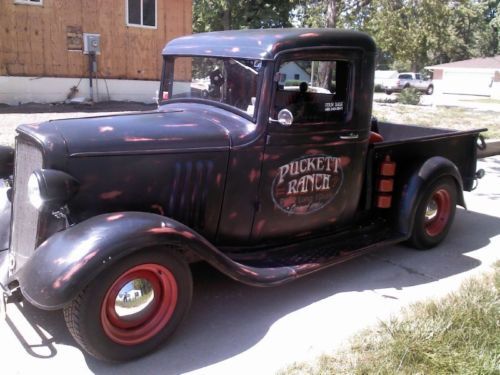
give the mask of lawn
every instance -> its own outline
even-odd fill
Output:
[[[331,355],[324,355],[314,363],[297,363],[280,372],[281,375],[319,374],[500,374],[500,262],[496,262],[492,272],[465,282],[458,291],[450,294],[442,299],[417,303],[404,310],[399,316],[360,333],[353,338],[346,349]]]
[[[486,138],[495,139],[500,139],[500,112],[474,110],[465,108],[451,107],[416,106],[397,104],[390,104],[374,103],[373,114],[380,121],[404,124],[412,124],[433,127],[450,128],[460,130],[466,130],[476,128],[488,128],[488,132],[484,133]]]

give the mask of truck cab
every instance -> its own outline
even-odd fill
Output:
[[[146,354],[165,341],[188,313],[192,293],[191,262],[204,261],[231,278],[253,286],[276,286],[390,244],[406,241],[418,248],[432,248],[444,240],[452,222],[457,204],[465,206],[462,190],[471,190],[480,174],[476,172],[476,141],[481,130],[462,132],[376,122],[371,115],[376,46],[369,36],[359,32],[322,29],[277,29],[215,32],[184,37],[168,42],[163,51],[164,63],[156,111],[90,118],[61,120],[19,126],[15,150],[1,149],[0,220],[6,224],[0,234],[0,281],[2,300],[9,302],[20,296],[40,309],[63,309],[68,329],[83,349],[99,359],[126,360]]]

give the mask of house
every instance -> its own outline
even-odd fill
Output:
[[[280,72],[282,75],[281,79],[285,82],[292,82],[294,81],[311,83],[311,77],[309,73],[308,73],[300,66],[296,62],[292,62],[288,62],[283,64],[280,68]]]
[[[500,98],[500,55],[492,57],[478,58],[425,67],[433,72],[433,80],[436,92],[448,94],[480,95],[495,98]]]
[[[16,104],[22,102],[49,102],[62,101],[69,97],[89,97],[91,92],[95,100],[134,100],[151,102],[158,87],[162,64],[161,51],[165,44],[173,38],[192,33],[192,0],[1,0],[0,8],[0,103]],[[93,86],[90,92],[90,74],[93,78]],[[84,51],[96,51],[95,56]]]

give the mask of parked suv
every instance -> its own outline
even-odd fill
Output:
[[[406,88],[412,87],[420,91],[424,92],[428,95],[432,95],[434,88],[432,81],[424,77],[418,73],[413,73],[407,72],[405,73],[400,73],[397,79],[392,79],[386,80],[384,88],[385,92],[389,95],[393,92],[399,92]]]

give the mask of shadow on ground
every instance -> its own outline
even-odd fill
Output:
[[[92,372],[101,374],[148,373],[147,369],[161,369],[161,373],[182,373],[214,364],[244,352],[262,340],[271,326],[285,316],[311,304],[339,293],[387,288],[402,288],[426,283],[461,273],[477,267],[480,262],[466,254],[490,244],[490,239],[500,234],[500,218],[458,209],[456,220],[445,245],[431,251],[420,252],[401,246],[393,246],[333,267],[283,286],[272,288],[255,288],[243,285],[227,278],[204,264],[194,266],[194,292],[192,308],[186,320],[165,346],[147,357],[125,364],[112,364],[100,362],[85,354],[87,365]],[[43,335],[42,328],[54,338],[41,343],[50,357],[58,354],[54,343],[75,346],[76,344],[66,329],[62,313],[41,311],[24,302],[20,308],[28,321]],[[9,325],[29,353],[35,357],[35,352],[10,320]],[[349,309],[349,306],[339,306],[339,309]]]

